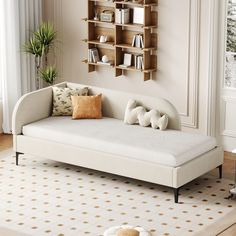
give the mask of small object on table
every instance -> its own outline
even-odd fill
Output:
[[[143,228],[139,226],[133,227],[135,226],[126,225],[123,225],[119,226],[115,226],[111,227],[105,231],[103,235],[106,236],[151,236],[151,235],[148,231]]]
[[[140,234],[138,233],[140,232],[134,229],[120,229],[117,234],[117,236],[139,236]]]
[[[230,188],[230,196],[227,198],[231,199],[229,198],[234,198],[236,195],[236,150],[235,148],[232,152],[232,156],[235,163],[234,174],[235,174],[234,181],[234,186],[231,190]]]

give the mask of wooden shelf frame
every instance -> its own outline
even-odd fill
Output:
[[[82,41],[89,44],[98,45],[100,45],[109,47],[114,48],[115,44],[115,42],[113,41],[108,41],[104,43],[99,41],[98,39],[94,40],[91,40],[86,39],[82,40]]]
[[[144,1],[144,3],[136,3],[131,1],[115,1],[99,0],[87,0],[93,2],[106,4],[110,6],[111,5],[119,4],[132,6],[145,7],[149,7],[158,6],[158,3],[156,2],[145,3],[147,1]]]
[[[146,25],[146,26],[142,24],[134,24],[132,23],[122,24],[111,22],[107,22],[98,20],[94,20],[85,18],[81,19],[83,20],[90,23],[99,24],[110,25],[112,27],[117,26],[126,27],[133,28],[150,29],[155,29],[159,26],[155,25]]]
[[[110,65],[88,62],[88,59],[82,61],[88,65],[88,72],[92,72],[95,71],[97,66],[115,68],[115,77],[118,77],[124,74],[124,72],[132,72],[143,73],[143,77],[144,81],[152,79],[152,74],[157,71],[157,58],[156,54],[157,48],[157,35],[156,31],[157,27],[157,12],[155,7],[158,6],[158,0],[143,0],[143,3],[138,3],[115,0],[114,1],[98,0],[88,0],[88,18],[82,19],[88,23],[88,38],[83,40],[83,41],[87,43],[89,49],[96,47],[98,49],[100,56],[107,55],[110,60],[114,61],[114,65]],[[100,12],[106,9],[114,9],[114,13],[116,8],[124,8],[131,8],[131,18],[132,16],[132,9],[135,7],[142,7],[144,11],[144,20],[143,24],[135,24],[131,23],[125,24],[121,24],[113,22],[106,22],[98,20],[94,20],[95,10]],[[134,55],[142,55],[143,57],[143,69],[137,69],[134,65],[134,56],[132,58],[132,65],[126,68],[118,66],[123,63],[124,53],[130,53]],[[132,45],[132,40],[135,34],[141,34],[143,38],[144,48],[134,47]],[[108,36],[108,41],[104,43],[101,43],[98,36],[102,35]]]
[[[137,3],[129,1],[125,2],[127,1],[116,1],[113,3],[118,4],[127,5],[131,6],[144,7],[151,7],[158,6],[158,5],[157,1],[156,3]]]
[[[88,64],[89,65],[99,66],[110,67],[114,68],[112,67],[114,67],[113,63],[112,65],[105,64],[101,64],[93,62],[88,62],[88,60],[86,59],[81,62]]]
[[[120,43],[122,44],[116,44],[115,47],[123,48],[125,49],[129,49],[135,51],[143,52],[144,51],[155,51],[156,49],[155,47],[141,48],[137,47],[133,47],[132,45],[124,43]]]
[[[138,69],[133,66],[125,67],[127,68],[124,67],[116,66],[117,69],[125,70],[132,71],[136,71],[140,72],[147,73],[155,72],[156,70],[156,68],[144,69]]]

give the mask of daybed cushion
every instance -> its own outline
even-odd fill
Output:
[[[27,136],[33,137],[65,144],[76,146],[83,148],[124,156],[129,158],[151,162],[173,167],[179,166],[215,148],[216,144],[216,140],[214,138],[196,134],[192,134],[181,131],[171,130],[162,131],[149,128],[142,127],[135,125],[126,125],[120,120],[112,118],[104,118],[100,120],[94,120],[90,119],[82,120],[72,120],[71,117],[51,117],[29,124],[23,127],[23,134]]]

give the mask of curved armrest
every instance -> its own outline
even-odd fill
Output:
[[[15,106],[13,113],[12,120],[12,132],[14,135],[21,134],[22,132],[22,127],[27,124],[46,118],[50,116],[52,107],[52,87],[42,89],[26,94],[20,98]]]

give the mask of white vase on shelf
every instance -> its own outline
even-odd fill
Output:
[[[104,55],[102,58],[102,62],[104,63],[108,63],[109,59],[107,55]]]

